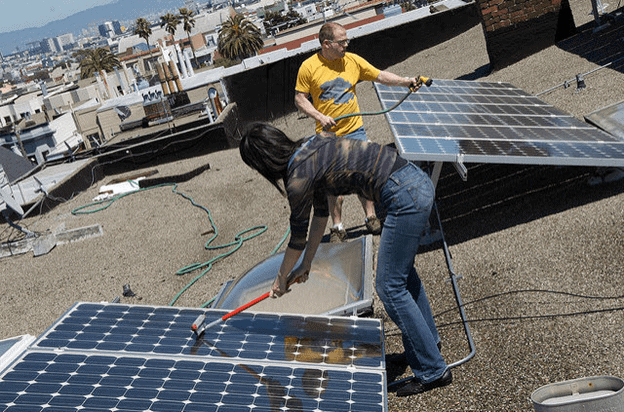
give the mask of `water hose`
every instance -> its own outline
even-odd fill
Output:
[[[214,246],[211,245],[218,235],[218,231],[212,217],[210,210],[203,206],[198,204],[189,196],[177,190],[179,184],[175,183],[162,183],[118,195],[108,199],[93,202],[79,207],[71,211],[72,215],[88,214],[95,213],[106,209],[111,206],[114,202],[126,196],[144,191],[167,186],[172,186],[172,192],[181,196],[191,202],[194,206],[204,210],[207,214],[214,233],[214,235],[205,243],[205,249],[210,250],[215,250],[232,247],[232,249],[217,256],[203,263],[197,263],[186,266],[176,272],[177,275],[182,275],[200,269],[205,268],[202,272],[188,283],[181,291],[176,294],[169,304],[171,307],[178,299],[185,292],[211,269],[213,263],[234,253],[242,246],[243,242],[254,238],[265,232],[268,229],[266,225],[255,226],[240,232],[236,235],[234,241],[222,245]],[[275,254],[281,247],[290,233],[289,228],[280,242],[271,254]],[[205,303],[200,307],[206,307],[212,303],[216,297],[214,297],[209,301]],[[136,183],[132,181],[128,182],[132,184]],[[256,231],[251,234],[248,233]]]
[[[416,84],[410,86],[408,91],[399,101],[389,108],[381,111],[375,112],[368,112],[352,113],[339,116],[334,119],[335,123],[336,122],[345,118],[356,116],[375,115],[384,114],[393,110],[397,107],[404,101],[414,92],[418,90],[423,84],[429,88],[433,82],[431,78],[419,76]]]

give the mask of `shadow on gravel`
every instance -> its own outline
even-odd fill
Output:
[[[576,34],[568,38],[557,43],[556,46],[567,52],[575,54],[588,60],[598,65],[624,73],[624,6],[600,17],[602,25],[598,30],[594,21],[581,26],[576,29]],[[491,66],[487,64],[476,69],[472,72],[457,78],[459,80],[478,80],[491,74]]]
[[[445,163],[437,187],[436,197],[445,236],[448,244],[457,244],[518,225],[529,222],[619,194],[624,192],[624,180],[590,186],[588,181],[600,170],[595,167],[569,167],[481,164],[468,165],[468,181],[462,181],[452,165]],[[435,242],[431,247],[439,247],[439,243]]]
[[[608,65],[608,68],[624,73],[624,49],[623,45],[624,37],[624,6],[609,13],[605,14],[601,16],[601,25],[598,29],[595,22],[591,22],[577,28],[577,34],[556,44],[558,47],[567,52],[575,54],[584,58],[600,66]]]

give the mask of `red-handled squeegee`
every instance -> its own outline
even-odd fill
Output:
[[[266,293],[259,297],[228,313],[206,325],[205,323],[205,314],[201,314],[195,321],[191,326],[191,328],[197,336],[201,336],[205,330],[217,325],[231,317],[264,300],[270,296],[270,292],[266,292]]]
[[[231,317],[251,307],[264,300],[270,296],[270,292],[266,292],[266,293],[255,299],[226,314],[219,318],[206,325],[205,320],[206,316],[203,314],[199,315],[197,319],[193,323],[191,326],[191,329],[198,337],[202,335],[205,330],[217,325],[221,323]],[[294,282],[291,278],[288,282],[287,290]]]

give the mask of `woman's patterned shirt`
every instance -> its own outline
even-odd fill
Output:
[[[379,195],[392,170],[398,155],[395,149],[374,143],[339,137],[322,137],[317,135],[305,142],[295,154],[288,168],[286,190],[291,212],[290,218],[291,236],[289,247],[300,250],[305,248],[312,206],[316,216],[325,217],[329,215],[327,196],[357,194],[369,200],[379,203]]]

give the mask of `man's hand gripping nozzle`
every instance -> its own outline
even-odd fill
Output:
[[[411,91],[414,92],[424,84],[425,86],[430,87],[433,82],[433,79],[426,77],[422,76],[418,76],[417,81],[418,82],[414,85],[410,86]]]

